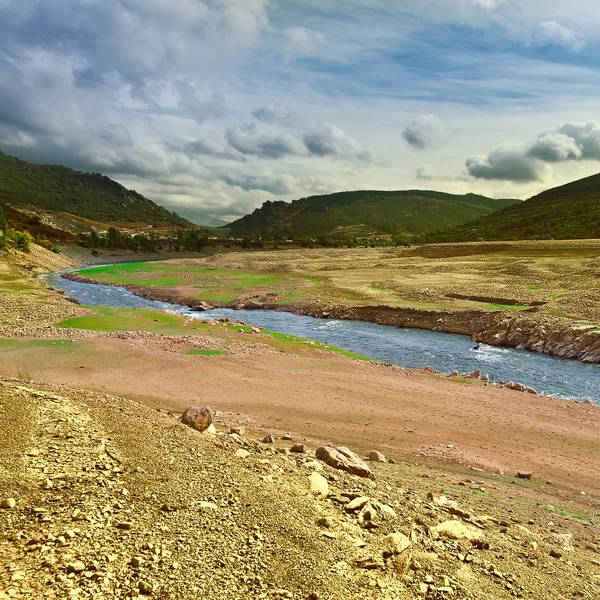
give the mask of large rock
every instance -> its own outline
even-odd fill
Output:
[[[364,461],[346,447],[330,448],[332,447],[321,446],[316,451],[316,457],[335,469],[339,469],[358,476],[374,479],[374,475]]]
[[[188,407],[184,412],[181,418],[181,422],[186,425],[187,425],[196,430],[202,432],[206,430],[211,426],[213,419],[213,411],[207,407]]]

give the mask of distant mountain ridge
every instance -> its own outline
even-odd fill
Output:
[[[533,239],[583,239],[600,238],[600,173],[543,192],[517,205],[510,206],[486,216],[439,233],[428,236],[428,241],[438,242],[473,241],[481,239],[487,241]]]
[[[266,202],[252,213],[230,223],[231,234],[237,237],[264,235],[293,235],[300,238],[322,236],[343,238],[364,236],[376,233],[406,235],[427,234],[452,227],[519,202],[515,199],[494,199],[474,194],[457,195],[424,190],[386,191],[360,190],[308,197],[288,203],[282,201]]]
[[[165,227],[177,226],[182,227],[193,227],[192,223],[178,215],[172,213],[133,190],[129,190],[106,176],[96,173],[82,172],[58,165],[40,165],[27,162],[0,152],[0,204],[18,207],[22,205],[31,205],[41,209],[58,213],[67,213],[96,222],[125,224],[132,223],[141,223]]]
[[[166,209],[177,214],[198,226],[205,226],[218,228],[227,225],[227,221],[209,215],[209,214],[184,206],[171,204],[162,204],[161,206]]]

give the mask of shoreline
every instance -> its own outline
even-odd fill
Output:
[[[384,305],[342,306],[327,306],[300,304],[279,304],[275,302],[262,302],[250,297],[240,297],[228,303],[206,302],[178,293],[176,288],[147,288],[126,284],[100,281],[78,275],[74,271],[61,274],[62,278],[84,283],[125,288],[132,293],[148,300],[167,302],[186,306],[191,309],[203,311],[212,308],[227,308],[239,310],[271,310],[318,318],[333,318],[343,320],[355,320],[403,328],[413,328],[454,334],[469,335],[473,341],[495,346],[526,350],[556,357],[574,359],[585,363],[600,364],[600,330],[596,325],[575,324],[567,322],[563,319],[540,314],[535,308],[528,312],[528,317],[515,316],[508,311],[462,310],[432,310],[395,307]]]

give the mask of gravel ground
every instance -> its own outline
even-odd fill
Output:
[[[327,599],[374,598],[534,598],[538,599],[597,598],[600,594],[600,561],[598,527],[552,515],[531,500],[507,503],[497,485],[496,499],[476,497],[486,483],[475,480],[457,480],[440,471],[403,464],[374,464],[375,481],[335,471],[314,458],[314,447],[300,454],[277,452],[293,443],[276,440],[274,445],[227,434],[228,427],[218,419],[216,433],[199,433],[182,425],[176,417],[126,399],[74,389],[6,379],[0,380],[0,425],[6,434],[0,447],[0,489],[6,506],[13,497],[16,506],[0,510],[0,598],[131,598],[140,595],[163,599],[316,598]],[[311,493],[310,478],[317,472],[327,483],[327,499]],[[371,516],[364,505],[353,510],[349,502],[375,507]],[[459,539],[446,538],[447,521],[455,534]]]

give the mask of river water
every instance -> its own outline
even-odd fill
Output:
[[[210,320],[225,316],[275,331],[320,341],[376,359],[407,367],[420,369],[428,365],[442,372],[479,370],[488,374],[492,381],[516,381],[535,388],[540,394],[581,401],[591,399],[600,405],[600,367],[569,359],[563,359],[526,351],[490,346],[481,343],[479,350],[474,350],[471,339],[467,336],[407,328],[400,328],[359,321],[317,318],[267,310],[246,310],[216,309],[204,312],[195,312],[184,306],[144,299],[120,287],[80,283],[61,278],[59,273],[44,277],[52,287],[64,289],[66,293],[83,304],[131,308],[143,307],[167,310],[200,320]]]

